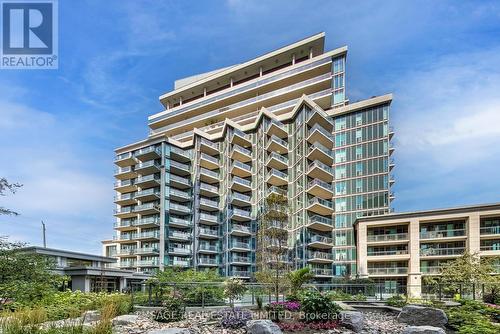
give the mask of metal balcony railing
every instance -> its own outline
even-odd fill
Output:
[[[368,268],[368,273],[371,275],[382,275],[407,274],[409,268],[405,267],[396,267],[394,268]]]
[[[456,255],[460,255],[464,253],[465,249],[464,247],[454,247],[450,248],[432,248],[420,249],[420,256],[439,256]]]
[[[395,234],[390,234],[372,235],[368,235],[367,237],[367,241],[370,242],[374,242],[393,241],[404,240],[408,240],[408,233],[393,233]]]
[[[432,239],[452,237],[465,236],[467,230],[463,229],[448,229],[450,230],[434,231],[421,231],[420,234],[420,239]]]

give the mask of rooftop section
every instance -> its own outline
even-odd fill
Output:
[[[236,84],[248,81],[268,71],[287,66],[292,63],[293,58],[297,62],[303,59],[307,59],[324,53],[324,42],[325,34],[322,32],[289,45],[268,53],[244,63],[178,80],[176,82],[174,90],[160,96],[160,101],[167,109],[216,92]]]
[[[91,261],[99,261],[105,263],[112,263],[117,262],[115,258],[101,256],[90,254],[56,249],[40,247],[37,246],[27,247],[21,249],[26,252],[30,252],[46,256],[63,257]]]

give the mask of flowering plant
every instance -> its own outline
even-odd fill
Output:
[[[299,302],[295,301],[286,301],[282,302],[272,302],[265,307],[269,310],[277,310],[281,309],[293,312],[295,311],[299,311],[301,306]]]
[[[249,310],[241,308],[228,308],[222,310],[217,313],[217,317],[219,318],[219,324],[224,328],[230,328],[235,329],[240,328],[245,326],[247,322],[252,319],[252,312]]]

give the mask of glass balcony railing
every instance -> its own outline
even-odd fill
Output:
[[[216,208],[218,208],[219,203],[216,201],[205,198],[200,198],[200,204]]]
[[[159,253],[159,251],[158,247],[143,247],[138,249],[137,250],[136,254],[144,254]]]
[[[273,193],[275,193],[283,196],[287,196],[287,190],[285,189],[279,188],[275,186],[270,186],[267,191],[267,195],[269,195]]]
[[[135,267],[137,266],[137,262],[135,261],[123,261],[121,262],[120,263],[120,267],[123,268],[128,268]]]
[[[118,236],[114,236],[113,239],[116,240],[126,241],[131,240],[137,239],[138,235],[134,233],[132,234],[122,234]]]
[[[179,204],[173,203],[171,201],[170,205],[170,209],[173,210],[179,211],[185,213],[189,213],[191,212],[191,208],[187,206]]]
[[[332,269],[320,268],[311,268],[311,273],[315,275],[324,276],[333,276],[333,271]]]
[[[368,256],[379,256],[398,255],[404,255],[408,254],[408,250],[406,249],[402,249],[400,250],[392,250],[374,251],[370,251],[370,249],[367,253]]]
[[[181,198],[190,199],[191,197],[191,195],[187,192],[178,189],[172,188],[170,188],[170,196],[176,196]]]
[[[153,225],[158,225],[160,222],[160,217],[147,217],[137,220],[137,222],[133,225],[137,226],[148,225],[155,224]]]
[[[134,197],[138,198],[139,197],[154,195],[160,195],[160,191],[156,189],[152,188],[148,189],[139,191],[136,192]]]
[[[137,205],[134,210],[134,211],[139,212],[139,211],[152,210],[159,210],[159,205],[156,203],[147,203],[145,204]]]
[[[236,208],[233,208],[230,213],[230,216],[234,215],[243,216],[241,217],[251,218],[251,211],[244,210]]]
[[[236,144],[234,144],[233,147],[233,151],[238,152],[240,153],[249,156],[250,158],[252,154],[250,150],[244,148]]]
[[[187,164],[182,163],[174,160],[170,160],[170,166],[173,167],[183,170],[188,171],[190,171],[190,166]]]
[[[250,263],[252,262],[250,257],[238,256],[232,256],[230,262],[246,263]]]
[[[420,256],[449,256],[460,255],[464,253],[465,249],[464,247],[453,247],[451,248],[430,248],[420,249]]]
[[[217,259],[213,258],[199,258],[198,261],[199,264],[202,265],[218,265],[218,263]]]
[[[213,236],[219,236],[218,231],[217,229],[203,228],[203,227],[199,229],[199,233],[201,234]]]
[[[139,234],[139,238],[152,238],[159,239],[160,235],[159,231],[153,231],[149,232],[142,232]]]
[[[218,250],[218,246],[213,244],[200,243],[199,245],[199,249],[205,251],[212,251],[217,252]]]
[[[266,133],[268,132],[272,125],[274,125],[281,129],[284,129],[285,127],[285,125],[281,122],[275,119],[271,119],[270,122],[266,128]]]
[[[326,182],[319,179],[312,179],[308,184],[308,188],[310,188],[316,185],[317,185],[323,188],[327,189],[331,191],[333,191],[333,187],[332,184]]]
[[[215,186],[201,182],[200,183],[200,189],[208,191],[213,193],[217,193],[219,192],[219,188],[216,186]]]
[[[370,242],[374,242],[393,241],[404,240],[408,240],[408,233],[393,233],[395,234],[390,234],[372,235],[368,235],[367,237],[367,241]]]
[[[233,163],[233,167],[237,167],[241,169],[245,170],[249,172],[251,172],[252,167],[248,165],[239,161],[235,160]]]
[[[311,259],[316,259],[329,260],[333,260],[333,255],[332,253],[322,252],[310,252],[312,251],[308,252],[308,258]]]
[[[135,180],[135,184],[136,182],[137,184],[146,182],[153,181],[160,182],[160,177],[153,174],[150,175],[137,177]]]
[[[219,150],[219,143],[213,142],[205,138],[201,137],[201,143],[207,146],[214,148],[215,150]]]
[[[200,173],[212,177],[216,179],[219,179],[219,173],[202,167],[201,169],[200,167]]]
[[[333,152],[318,142],[316,142],[310,145],[310,152],[314,150],[314,149],[318,149],[324,153],[325,154],[331,157],[333,156]]]
[[[309,217],[309,222],[312,223],[316,223],[325,224],[331,226],[333,226],[333,220],[330,218],[325,217],[317,215],[314,215]]]
[[[486,245],[480,245],[480,250],[483,251],[500,251],[500,242],[495,243]]]
[[[333,246],[333,239],[329,237],[317,235],[312,235],[310,238],[309,244],[310,243],[319,243],[332,244]]]
[[[179,217],[174,217],[170,216],[169,221],[171,223],[180,225],[189,226],[191,225],[191,221],[187,219],[177,218]]]
[[[244,225],[236,224],[232,224],[232,230],[244,232],[251,233],[251,231],[250,227]]]
[[[500,234],[500,226],[492,226],[488,227],[481,227],[480,230],[480,234],[483,235],[487,235]]]
[[[156,163],[155,161],[151,160],[152,161],[148,161],[140,163],[135,165],[135,170],[138,170],[150,167],[155,167],[159,169],[160,168],[160,164]]]
[[[316,167],[320,168],[324,170],[333,175],[333,168],[317,160],[314,160],[308,167],[308,171],[309,171]]]
[[[135,220],[126,220],[122,219],[121,221],[117,222],[114,223],[114,228],[129,227],[134,226]]]
[[[127,180],[120,180],[115,183],[115,188],[123,187],[128,186],[133,186],[135,183],[135,179],[129,179]]]
[[[134,172],[134,168],[131,166],[127,166],[129,167],[120,167],[115,170],[115,174],[117,174],[115,175],[120,174]]]
[[[328,138],[332,141],[333,141],[333,135],[330,133],[320,125],[318,124],[316,124],[309,130],[308,135],[312,134],[314,131],[318,131],[324,135],[324,136]]]
[[[251,181],[249,180],[244,179],[237,176],[235,176],[232,178],[233,182],[241,184],[246,186],[251,187]]]
[[[170,149],[171,153],[175,153],[176,154],[190,159],[191,157],[190,151],[186,151],[184,150],[174,146],[170,146]]]
[[[156,154],[161,155],[161,150],[157,147],[151,146],[149,147],[143,148],[136,152],[136,156],[145,154],[153,152],[158,153]]]
[[[186,255],[191,254],[191,250],[190,248],[178,247],[172,246],[174,247],[169,247],[169,250],[167,250],[171,253],[183,254]]]
[[[408,268],[406,267],[396,267],[392,268],[368,268],[368,273],[371,275],[390,275],[403,274],[407,274],[408,272]]]
[[[173,181],[186,185],[190,185],[190,180],[187,178],[172,174],[170,174],[170,180]]]
[[[136,263],[138,263],[138,266],[159,266],[159,260],[157,259],[153,259],[149,260],[140,260]]]
[[[232,248],[247,249],[249,250],[250,248],[250,243],[234,241],[231,244],[231,246]]]
[[[118,255],[124,256],[131,255],[135,255],[137,252],[137,248],[123,248],[118,251]]]
[[[319,204],[327,207],[333,209],[333,205],[332,201],[326,200],[318,197],[314,197],[310,199],[309,198],[309,202],[308,200],[309,205]]]
[[[288,143],[282,139],[274,135],[272,135],[269,142],[271,142],[273,141],[286,148],[288,148]]]
[[[200,213],[199,218],[200,216],[200,219],[213,222],[217,222],[218,220],[218,219],[217,215],[215,215],[204,213]]]
[[[191,262],[190,260],[180,259],[173,259],[169,261],[169,265],[174,266],[184,267],[188,267],[191,266]]]
[[[267,177],[275,176],[286,180],[288,179],[288,175],[285,173],[275,169],[272,169],[267,173]]]
[[[168,235],[169,235],[170,238],[175,238],[179,239],[188,240],[191,238],[191,234],[183,232],[174,231],[170,231]]]
[[[237,199],[246,202],[251,202],[251,196],[243,194],[237,192],[233,192],[231,195],[232,200],[233,199]]]
[[[135,195],[135,193],[124,193],[126,194],[122,194],[115,196],[115,201],[119,201],[130,200],[134,199]]]
[[[129,206],[127,207],[122,207],[115,210],[115,213],[116,215],[123,214],[133,213],[134,211],[134,207]]]
[[[201,155],[200,155],[202,159],[206,160],[218,165],[219,163],[219,159],[215,157],[209,155],[205,153],[201,153]]]
[[[432,266],[422,267],[421,265],[420,271],[424,274],[440,274],[443,269],[443,267],[441,266]]]
[[[465,236],[467,230],[463,229],[448,229],[450,230],[434,231],[421,231],[420,234],[420,239],[434,239],[452,237]]]
[[[275,159],[283,163],[284,164],[288,165],[288,158],[276,152],[271,152],[268,156],[267,161],[266,159],[266,164],[268,164],[271,159]]]
[[[249,271],[236,270],[232,270],[229,275],[235,277],[249,277],[251,276],[251,272]]]

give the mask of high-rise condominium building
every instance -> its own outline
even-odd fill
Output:
[[[148,117],[149,135],[145,140],[116,149],[116,206],[115,239],[104,242],[105,254],[119,257],[119,267],[148,273],[170,266],[192,267],[198,270],[217,268],[222,275],[251,279],[255,271],[256,233],[266,197],[273,193],[287,195],[290,209],[288,255],[284,260],[297,268],[310,265],[318,281],[327,281],[336,276],[356,273],[356,256],[352,224],[357,217],[386,213],[390,210],[391,194],[391,132],[389,125],[390,94],[352,103],[346,97],[346,47],[324,52],[324,34],[321,33],[243,63],[176,81],[173,90],[159,97],[164,110]]]

